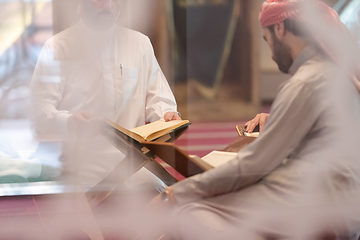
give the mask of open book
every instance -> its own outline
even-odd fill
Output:
[[[151,141],[160,140],[160,142],[165,142],[170,140],[174,137],[169,135],[170,133],[174,133],[176,138],[184,132],[191,123],[187,120],[177,120],[166,122],[163,120],[159,120],[155,122],[151,123],[129,130],[122,127],[108,119],[104,119],[106,123],[118,131],[130,138],[135,140],[138,142],[147,141]]]
[[[169,174],[159,163],[155,161],[156,155],[145,147],[143,143],[151,143],[156,142],[158,143],[173,142],[181,136],[188,128],[191,123],[186,120],[174,121],[166,122],[162,120],[152,123],[130,130],[124,128],[108,119],[104,119],[102,123],[102,134],[113,146],[126,155],[129,155],[129,158],[132,159],[131,152],[135,152],[140,151],[145,158],[150,161],[144,166],[168,185],[171,185],[177,181],[174,177]]]
[[[237,153],[233,152],[217,151],[212,151],[212,152],[201,158],[201,159],[213,167],[217,167],[228,162],[229,161],[237,157]]]

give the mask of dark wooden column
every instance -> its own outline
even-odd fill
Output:
[[[216,94],[207,96],[202,93],[197,86],[192,86],[192,79],[175,83],[175,95],[178,101],[179,109],[183,116],[183,118],[187,118],[193,121],[228,121],[253,118],[255,114],[260,111],[260,103],[259,84],[260,58],[259,53],[261,34],[258,20],[258,16],[261,4],[261,1],[256,1],[240,0],[239,9],[239,15],[231,47],[230,53],[227,60],[220,86]],[[176,43],[170,33],[170,37],[169,46],[174,46]],[[176,68],[174,61],[169,66]],[[185,22],[185,27],[193,23]],[[172,72],[177,72],[174,68]],[[171,24],[171,18],[168,22]],[[172,47],[170,47],[170,52],[172,51]],[[172,29],[170,25],[169,29]]]

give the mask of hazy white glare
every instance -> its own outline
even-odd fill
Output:
[[[260,224],[272,230],[275,236],[284,236],[288,239],[310,239],[327,232],[339,234],[352,234],[360,230],[360,178],[359,153],[360,119],[360,112],[347,115],[354,107],[359,107],[359,97],[352,92],[351,87],[341,87],[352,83],[346,77],[358,64],[358,49],[352,44],[343,44],[343,35],[336,34],[330,26],[326,26],[318,18],[319,14],[313,9],[307,19],[316,33],[327,42],[346,73],[343,77],[345,82],[338,82],[328,89],[327,95],[320,101],[330,101],[341,116],[336,116],[344,122],[332,136],[337,135],[336,145],[329,145],[329,152],[319,157],[310,170],[293,173],[302,175],[301,189],[287,189],[295,194],[281,202],[266,202],[259,196],[254,196],[253,203],[259,204],[257,211],[248,213],[244,208],[244,215],[235,216],[235,224],[223,225],[215,219],[198,218],[191,211],[197,207],[196,203],[171,209],[161,208],[152,208],[148,203],[154,195],[154,186],[162,188],[163,184],[151,174],[142,170],[135,175],[141,175],[141,181],[135,177],[126,181],[125,185],[118,185],[117,173],[105,184],[97,187],[94,197],[106,200],[91,210],[85,195],[86,191],[108,176],[109,172],[119,164],[126,154],[120,152],[102,136],[90,131],[91,125],[85,130],[79,129],[79,135],[75,137],[67,133],[66,121],[70,114],[81,110],[89,112],[94,119],[109,118],[120,118],[125,128],[131,128],[140,124],[134,110],[123,101],[124,95],[131,102],[137,101],[144,91],[126,82],[112,82],[108,75],[115,74],[117,79],[127,78],[135,81],[141,73],[126,56],[141,54],[149,46],[141,42],[141,49],[131,49],[126,47],[129,42],[139,41],[139,35],[122,28],[112,29],[99,33],[87,28],[79,19],[77,3],[72,3],[61,11],[70,14],[73,21],[68,27],[78,26],[48,41],[43,48],[32,81],[33,100],[32,117],[37,139],[45,142],[65,140],[60,147],[61,170],[58,165],[52,174],[58,174],[56,170],[65,173],[62,180],[71,185],[78,186],[75,193],[68,193],[60,196],[39,198],[33,208],[39,213],[40,218],[34,221],[21,215],[8,217],[6,223],[0,227],[0,235],[9,238],[20,236],[25,239],[62,239],[75,236],[91,236],[91,239],[104,239],[110,237],[125,239],[157,239],[163,234],[186,239],[186,234],[190,233],[200,239],[204,236],[208,239],[236,239],[240,235],[250,239],[261,234]],[[154,28],[155,1],[141,0],[125,1],[117,24],[133,27],[151,35]],[[331,179],[338,183],[329,189],[323,179]],[[145,64],[157,67],[157,62],[151,62],[145,59]],[[65,88],[65,82],[71,79],[77,80]],[[58,26],[67,25],[69,20],[63,17],[64,22]],[[104,82],[97,81],[101,76],[108,80]],[[67,96],[58,97],[58,94],[65,92]],[[246,221],[237,221],[245,216]],[[139,158],[135,154],[129,158]],[[116,62],[115,66],[110,65],[112,61]],[[51,107],[55,102],[58,108]],[[128,175],[136,170],[130,169]],[[108,196],[111,189],[116,189]],[[323,143],[335,144],[331,141]],[[123,39],[123,34],[129,38]],[[124,169],[118,173],[124,174]]]

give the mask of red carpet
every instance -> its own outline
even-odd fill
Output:
[[[175,143],[179,147],[190,155],[196,155],[202,157],[214,150],[222,150],[238,136],[235,126],[239,124],[244,124],[244,122],[221,122],[219,123],[194,123],[189,127],[188,131],[181,136]]]

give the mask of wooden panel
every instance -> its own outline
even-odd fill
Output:
[[[147,148],[154,154],[160,158],[168,164],[185,177],[189,177],[203,172],[208,169],[205,167],[200,166],[191,158],[184,152],[180,149],[174,145],[170,143],[166,143],[142,142],[143,145]]]
[[[70,0],[53,0],[53,18],[54,30],[54,34],[58,33],[64,30],[74,24],[78,21],[80,17],[77,13],[78,1]]]

